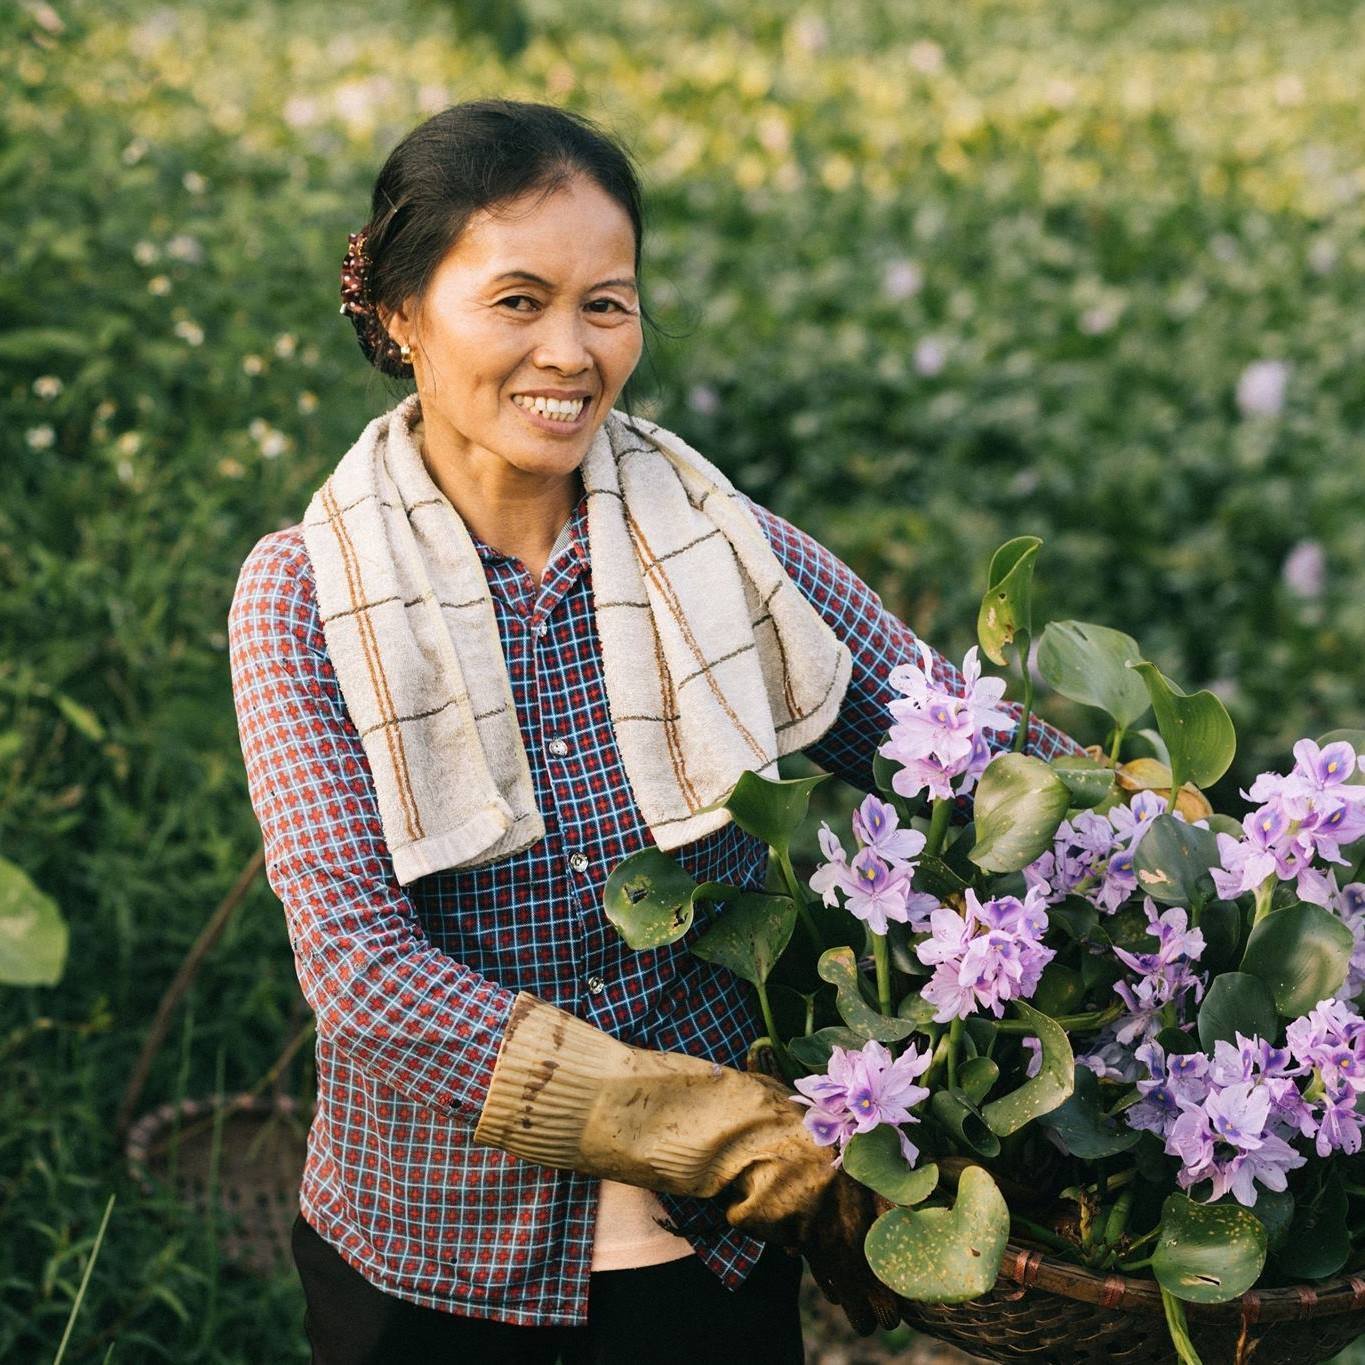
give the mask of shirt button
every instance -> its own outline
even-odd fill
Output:
[[[594,974],[587,977],[587,983],[589,991],[594,994],[599,994],[605,989],[605,981],[599,976]]]
[[[568,744],[562,739],[556,738],[549,741],[547,746],[550,753],[556,756],[564,756],[568,751]]]
[[[548,623],[541,621],[532,626],[533,632],[539,636],[544,636],[548,629]]]
[[[574,852],[568,860],[571,867],[574,871],[581,872],[588,866],[588,859],[586,855],[580,852]]]

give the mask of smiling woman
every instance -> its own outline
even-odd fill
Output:
[[[877,1212],[870,1189],[834,1166],[781,1082],[742,1070],[749,1038],[762,1029],[743,981],[690,951],[708,916],[666,949],[629,952],[602,909],[606,877],[629,854],[656,843],[699,880],[762,890],[767,846],[734,822],[721,800],[745,772],[776,775],[778,758],[799,750],[867,790],[888,714],[890,670],[921,652],[915,636],[828,550],[736,489],[721,469],[673,433],[629,413],[628,383],[643,350],[640,191],[625,152],[583,118],[550,106],[490,100],[452,107],[415,130],[388,157],[342,270],[343,301],[367,358],[386,375],[413,378],[416,391],[372,420],[315,493],[300,524],[263,536],[243,564],[228,621],[233,690],[252,803],[264,834],[268,879],[283,903],[300,984],[317,1017],[317,1094],[294,1241],[315,1365],[429,1358],[464,1350],[496,1361],[801,1361],[800,1259],[863,1335],[898,1321],[895,1297],[869,1270],[861,1244]],[[925,646],[938,685],[961,696],[965,679]],[[1050,754],[1070,741],[1034,720],[1030,750]]]

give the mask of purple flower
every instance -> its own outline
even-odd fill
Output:
[[[930,915],[930,938],[915,948],[921,961],[936,968],[932,979],[921,991],[923,998],[936,1006],[936,1022],[968,1017],[979,1009],[989,1009],[998,1017],[1003,1016],[1005,1001],[1030,997],[1036,989],[1044,967],[1056,954],[1041,942],[1048,926],[1041,888],[1030,888],[1023,901],[1010,895],[981,903],[971,888],[964,890],[965,912],[961,915],[942,905]]]
[[[840,840],[823,819],[817,837],[827,861],[816,869],[808,883],[827,906],[837,906],[839,891],[846,897],[846,909],[876,932],[885,935],[890,920],[909,924],[918,931],[927,925],[927,916],[939,903],[934,896],[913,891],[911,883],[915,869],[908,859],[921,851],[926,840],[918,830],[898,830],[895,810],[869,794],[853,816],[853,829],[862,846],[850,862]],[[884,860],[884,853],[894,860],[894,866]]]
[[[899,818],[894,806],[869,793],[854,812],[851,821],[854,834],[860,843],[894,865],[906,864],[922,851],[926,843],[926,836],[918,830],[898,828]]]
[[[914,1082],[931,1064],[932,1053],[910,1046],[895,1060],[885,1046],[873,1039],[857,1050],[834,1046],[825,1073],[796,1079],[794,1084],[801,1094],[790,1098],[809,1107],[803,1123],[819,1145],[839,1145],[833,1165],[842,1165],[844,1147],[854,1134],[868,1132],[885,1123],[896,1125],[900,1147],[907,1164],[914,1166],[919,1151],[898,1125],[919,1120],[909,1111],[929,1096],[929,1089]]]

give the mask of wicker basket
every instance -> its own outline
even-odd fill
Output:
[[[1051,1365],[1111,1365],[1118,1362],[1176,1365],[1158,1289],[1154,1281],[1092,1272],[1013,1243],[1007,1247],[999,1279],[991,1293],[958,1305],[903,1304],[905,1319],[912,1327],[988,1361],[1046,1361]],[[1365,1278],[1351,1277],[1319,1284],[1252,1292],[1223,1305],[1185,1305],[1191,1338],[1205,1365],[1309,1365],[1329,1359],[1365,1331]]]

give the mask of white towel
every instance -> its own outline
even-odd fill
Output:
[[[776,778],[778,756],[807,747],[833,724],[850,676],[851,653],[788,576],[742,496],[719,469],[665,428],[613,410],[600,425],[580,466],[588,501],[588,546],[595,614],[612,725],[634,799],[657,845],[667,851],[699,838],[730,820],[728,810],[700,811],[726,796],[745,769]],[[463,520],[430,476],[411,428],[422,414],[414,393],[368,424],[310,501],[303,525],[327,647],[345,702],[371,764],[385,840],[400,884],[444,868],[480,865],[519,852],[544,836],[485,572]]]

